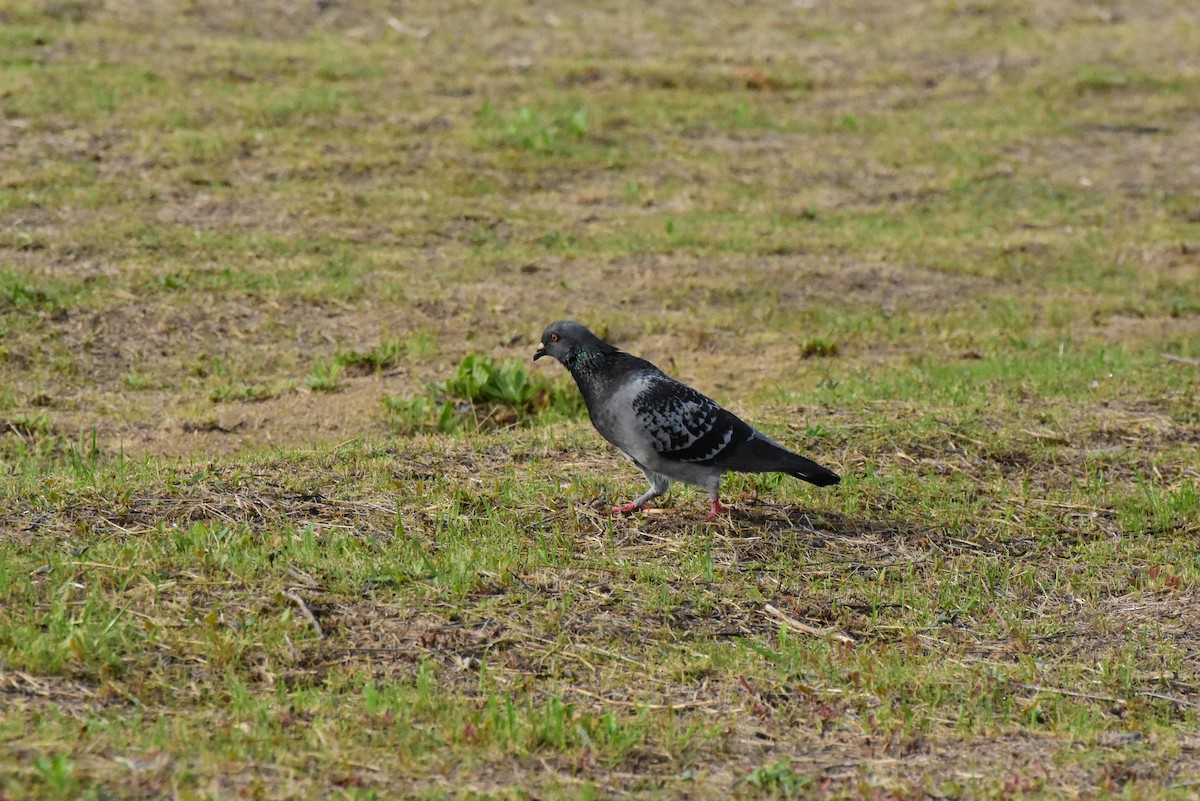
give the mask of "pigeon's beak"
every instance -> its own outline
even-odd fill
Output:
[[[533,357],[534,362],[535,361],[546,354],[544,342],[539,344]]]

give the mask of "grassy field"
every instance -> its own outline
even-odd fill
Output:
[[[0,4],[0,798],[822,798],[877,799],[1194,798],[1200,783],[1200,15],[1192,0],[1077,2],[979,0],[734,2],[307,2],[9,0]],[[593,432],[561,367],[529,360],[545,323],[571,316],[711,395],[845,478],[826,491],[776,476],[734,477],[724,484],[737,515],[709,526],[703,492],[679,487],[656,512],[611,521],[602,510],[642,492],[642,477]]]

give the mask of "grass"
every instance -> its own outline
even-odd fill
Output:
[[[476,6],[266,3],[247,8],[12,3],[0,16],[0,254],[0,796],[16,798],[714,798],[1190,798],[1200,771],[1197,560],[1200,357],[1194,119],[1200,28],[1185,2],[1110,11],[1079,3],[728,7],[500,4]],[[730,476],[722,486],[738,516],[706,526],[702,493],[680,486],[657,512],[612,521],[603,511],[642,492],[640,475],[597,440],[561,367],[529,360],[544,324],[569,315],[700,388],[845,477],[837,488],[819,491],[782,476]]]

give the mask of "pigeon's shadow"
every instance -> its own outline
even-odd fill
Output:
[[[627,542],[672,540],[681,545],[701,534],[708,536],[731,559],[741,561],[771,562],[781,558],[799,562],[820,561],[823,555],[833,560],[869,563],[894,563],[926,552],[937,529],[916,522],[892,519],[877,520],[822,510],[813,510],[800,505],[765,502],[740,503],[730,514],[711,521],[704,520],[703,515],[689,509],[669,508],[646,510],[635,516],[612,518]]]

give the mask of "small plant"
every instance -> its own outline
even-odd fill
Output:
[[[436,341],[430,334],[420,333],[408,339],[397,337],[390,337],[367,351],[359,351],[353,350],[339,353],[336,357],[336,362],[344,368],[365,374],[381,372],[400,364],[405,358],[414,359],[428,356],[436,350]]]
[[[479,126],[487,131],[488,137],[495,144],[551,155],[562,155],[568,152],[573,144],[583,140],[591,128],[591,117],[587,106],[566,106],[547,111],[523,106],[514,113],[500,113],[489,103],[485,103],[478,112],[477,119]]]
[[[74,778],[74,764],[66,753],[60,753],[53,756],[42,755],[35,758],[33,762],[33,767],[35,772],[52,792],[64,798],[73,796],[76,789],[76,782]]]
[[[493,402],[520,410],[524,408],[539,389],[521,362],[509,361],[498,365],[489,358],[470,354],[459,365],[453,378],[435,385],[437,391],[451,398],[461,399],[473,403]]]
[[[356,370],[363,373],[373,373],[380,372],[397,364],[405,354],[407,349],[404,342],[398,338],[389,338],[366,352],[352,351],[337,354],[336,363],[342,367]]]
[[[56,306],[55,298],[47,291],[26,282],[16,273],[11,270],[0,270],[0,306],[9,305],[19,308],[50,309]]]
[[[154,386],[153,380],[148,376],[135,373],[126,373],[121,378],[122,385],[128,389],[135,391],[149,389]]]
[[[574,246],[576,242],[575,237],[569,234],[565,234],[557,230],[552,230],[547,232],[538,238],[538,243],[549,250],[560,251],[567,250]]]
[[[784,758],[770,766],[764,766],[757,768],[747,776],[746,781],[762,790],[788,798],[797,796],[800,792],[812,784],[811,779],[796,774],[791,768],[790,760]]]
[[[830,357],[837,355],[839,349],[836,343],[826,339],[816,337],[807,339],[802,343],[801,352],[802,358]]]
[[[17,413],[6,421],[0,421],[0,432],[6,431],[14,434],[23,439],[51,434],[52,425],[48,416],[43,413],[32,415]]]
[[[414,433],[427,425],[430,416],[431,404],[427,397],[419,395],[411,398],[407,398],[384,396],[383,402],[394,427],[399,433],[406,434]]]
[[[577,397],[551,385],[543,379],[532,377],[523,361],[511,360],[498,364],[485,356],[469,355],[460,363],[453,378],[433,386],[434,394],[442,399],[443,419],[448,405],[461,409],[479,421],[493,420],[500,424],[510,424],[547,411],[557,411],[567,416],[578,410],[581,404]],[[439,429],[447,430],[442,424]]]
[[[213,403],[252,402],[265,400],[274,397],[278,394],[263,384],[251,384],[245,381],[237,380],[215,387],[208,396]]]
[[[81,431],[79,437],[78,444],[67,442],[66,447],[67,462],[76,476],[83,480],[90,481],[94,480],[101,454],[97,439],[97,430],[93,427],[90,431],[90,436],[86,433]]]
[[[253,402],[269,399],[280,394],[280,390],[271,388],[261,383],[251,383],[242,378],[238,370],[226,360],[206,354],[202,354],[190,367],[192,374],[199,378],[212,379],[213,385],[209,392],[209,398],[212,403]]]
[[[333,392],[338,390],[337,381],[343,369],[343,365],[337,361],[329,361],[321,360],[314,367],[312,372],[305,382],[310,389],[317,392]]]
[[[582,398],[573,389],[551,384],[543,379],[532,376],[523,362],[514,360],[497,363],[488,357],[474,354],[464,358],[450,378],[428,386],[426,395],[407,398],[384,397],[384,403],[398,429],[409,433],[424,427],[432,427],[443,432],[455,431],[468,424],[476,428],[521,424],[543,415],[562,418],[577,417],[583,410]]]

